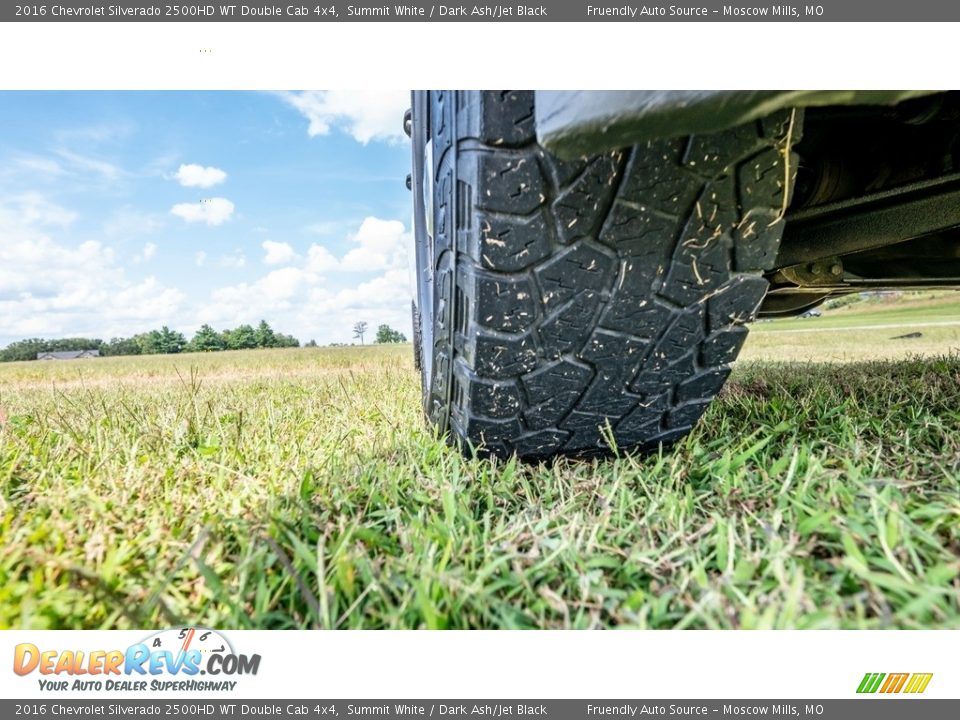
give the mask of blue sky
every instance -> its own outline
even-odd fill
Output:
[[[290,93],[205,92],[0,92],[0,346],[25,337],[124,336],[166,324],[189,335],[204,321],[219,329],[265,318],[278,330],[323,343],[350,341],[352,323],[364,319],[373,327],[385,321],[409,335],[411,198],[403,183],[410,166],[410,147],[400,125],[410,98],[406,92],[315,91]]]

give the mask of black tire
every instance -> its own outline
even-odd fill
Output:
[[[717,134],[655,141],[571,162],[553,157],[536,143],[532,93],[519,91],[452,92],[431,91],[414,93],[414,172],[425,413],[433,423],[474,450],[541,460],[559,453],[592,454],[609,451],[611,438],[619,448],[650,448],[678,439],[690,430],[724,382],[768,285],[761,272],[772,265],[778,248],[796,163],[788,149],[799,137],[800,111],[789,111]],[[432,176],[424,169],[425,146],[432,148]],[[433,234],[426,227],[432,193]]]

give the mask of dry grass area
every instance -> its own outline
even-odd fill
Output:
[[[909,293],[906,297],[865,300],[834,309],[825,308],[820,318],[774,320],[754,324],[741,356],[742,360],[785,361],[850,362],[881,359],[894,360],[912,357],[925,357],[960,352],[960,292],[940,292]]]
[[[830,317],[759,324],[730,382],[690,437],[658,454],[537,466],[463,458],[423,424],[410,346],[262,351],[0,366],[0,628],[127,628],[196,623],[223,628],[584,628],[621,626],[667,628],[960,628],[960,356],[947,354],[957,336],[926,334],[901,354],[924,348],[930,357],[879,363],[885,343],[901,353],[888,328],[838,333]],[[844,364],[770,362],[824,356],[847,360]],[[877,319],[857,310],[850,325],[868,325]]]

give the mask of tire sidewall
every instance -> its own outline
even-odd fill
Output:
[[[426,199],[424,193],[425,174],[435,169],[425,167],[425,147],[430,135],[429,97],[427,91],[414,91],[412,99],[412,188],[414,204],[414,228],[417,283],[415,312],[419,315],[419,322],[414,324],[417,330],[414,342],[418,343],[423,407],[427,412],[433,379],[434,363],[434,272],[434,259],[426,221]]]

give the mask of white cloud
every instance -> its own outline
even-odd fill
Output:
[[[412,242],[412,235],[406,231],[402,222],[395,220],[385,220],[370,216],[362,221],[357,231],[347,236],[348,240],[356,245],[341,258],[337,258],[323,245],[315,243],[310,246],[307,255],[307,266],[312,272],[321,273],[334,270],[347,272],[369,273],[405,266],[409,246]]]
[[[293,302],[295,298],[314,284],[319,281],[319,277],[307,271],[293,267],[288,267],[274,270],[252,283],[242,283],[217,289],[211,293],[212,301],[201,314],[203,322],[241,323],[254,321],[254,316],[262,318],[266,313],[273,317],[298,305]]]
[[[277,265],[289,263],[294,260],[297,256],[294,250],[288,243],[272,241],[267,240],[262,243],[262,247],[265,251],[264,263],[270,265]]]
[[[246,256],[239,250],[231,255],[224,255],[219,258],[217,262],[218,266],[225,268],[236,269],[244,267],[246,264]]]
[[[132,268],[104,242],[93,240],[75,244],[51,236],[69,229],[77,215],[35,193],[0,202],[0,344],[31,336],[125,336],[164,324],[181,329],[195,328],[205,321],[220,329],[265,318],[279,331],[291,333],[304,341],[314,338],[321,342],[352,342],[351,326],[358,320],[368,321],[372,329],[384,322],[410,336],[410,276],[405,265],[397,261],[410,237],[402,222],[368,217],[347,238],[351,245],[339,254],[319,243],[251,280],[216,287],[203,297],[188,298],[177,288],[166,286],[156,277],[134,278]],[[209,250],[192,250],[192,260],[212,273],[233,274],[249,265],[241,248],[215,255]],[[159,242],[143,244],[137,256],[143,261],[159,255]],[[290,255],[283,242],[272,249],[282,257]],[[357,264],[360,274],[346,273],[345,268]]]
[[[256,322],[266,316],[274,327],[294,334],[302,340],[315,338],[322,342],[351,341],[351,325],[358,320],[366,320],[373,328],[384,322],[410,336],[410,303],[412,291],[406,260],[407,245],[412,239],[401,221],[370,217],[365,219],[348,239],[353,245],[340,259],[324,245],[314,243],[304,255],[297,255],[286,248],[273,248],[279,257],[287,257],[287,265],[273,270],[258,279],[214,290],[209,301],[201,305],[196,321],[209,323],[217,327]],[[363,281],[346,287],[348,273],[362,273]],[[272,249],[264,242],[264,249],[270,253]]]
[[[410,337],[410,309],[411,291],[406,270],[393,269],[355,286],[336,290],[328,288],[323,277],[305,268],[287,267],[274,270],[253,282],[220,288],[211,292],[211,300],[199,308],[196,323],[206,322],[218,327],[235,326],[242,323],[254,323],[265,316],[276,329],[293,334],[303,341],[314,338],[322,342],[350,342],[352,324],[359,320],[366,320],[373,328],[382,323],[388,324]]]
[[[166,288],[152,275],[138,284],[131,285],[119,291],[111,301],[114,307],[123,309],[122,314],[125,319],[135,321],[127,324],[128,332],[138,332],[158,324],[178,325],[183,315],[183,306],[184,294],[177,288]]]
[[[273,302],[290,300],[307,284],[316,279],[304,271],[293,267],[288,267],[273,271],[256,282],[256,288],[267,300]]]
[[[257,286],[268,300],[287,300],[295,295],[298,288],[305,280],[303,271],[296,268],[289,267],[273,271],[258,281]]]
[[[62,129],[56,132],[55,136],[59,142],[70,145],[77,144],[87,145],[94,144],[113,143],[127,138],[135,132],[136,127],[133,122],[123,119],[118,119],[93,125]]]
[[[411,297],[408,274],[405,270],[393,269],[371,280],[361,283],[357,287],[342,290],[326,300],[319,298],[319,305],[316,309],[322,311],[336,312],[350,310],[358,310],[400,305],[409,313],[409,301]]]
[[[136,263],[146,262],[150,260],[155,256],[157,249],[157,244],[148,241],[143,247],[140,253],[134,256],[133,261]]]
[[[61,176],[67,173],[57,161],[47,158],[32,156],[19,157],[15,162],[19,169],[24,171],[33,172],[44,175],[55,176]]]
[[[117,165],[101,159],[89,157],[66,149],[60,149],[55,152],[75,170],[98,175],[108,181],[114,181],[126,176],[127,172]]]
[[[174,205],[170,212],[188,222],[202,222],[212,226],[217,226],[229,220],[233,214],[235,207],[231,201],[220,197],[215,197],[195,203],[181,203]]]
[[[70,282],[67,273],[92,271],[101,272],[114,264],[113,250],[95,241],[88,241],[73,247],[58,244],[28,224],[11,227],[5,220],[0,220],[0,226],[6,239],[0,246],[0,284],[4,299],[43,299],[60,302],[66,296],[75,296],[81,287],[84,294],[94,291],[94,287],[84,282]]]
[[[400,141],[406,138],[402,126],[403,114],[410,105],[410,95],[408,91],[354,91],[332,90],[328,91],[285,92],[279,94],[286,102],[295,108],[309,121],[308,133],[311,137],[329,134],[333,127],[340,127],[363,145],[373,140]]]
[[[181,164],[174,178],[184,187],[194,187],[207,188],[212,187],[225,181],[227,177],[227,173],[219,168],[208,166],[202,166],[198,164]]]
[[[342,258],[341,264],[342,270],[356,272],[372,272],[403,265],[407,246],[411,241],[411,236],[406,232],[402,222],[394,220],[384,220],[374,217],[368,217],[363,220],[359,229],[350,239],[359,245]]]
[[[302,307],[301,317],[293,324],[304,337],[323,338],[325,342],[336,341],[352,342],[351,328],[354,322],[365,320],[373,329],[383,322],[411,337],[411,325],[410,304],[412,297],[409,275],[405,269],[391,269],[354,287],[343,289],[332,293],[321,287],[313,288],[306,303]]]
[[[165,222],[163,218],[151,213],[146,213],[136,210],[126,205],[113,213],[103,226],[104,233],[110,238],[131,238],[150,234],[158,231],[163,228]]]
[[[0,199],[0,299],[0,343],[31,336],[91,335],[106,338],[116,335],[126,335],[163,323],[174,324],[182,311],[184,296],[178,289],[166,287],[153,277],[140,281],[130,279],[111,248],[96,239],[73,245],[50,235],[61,232],[76,218],[73,213],[34,194]]]
[[[65,228],[73,223],[77,217],[75,213],[51,202],[39,193],[30,192],[6,198],[0,205],[0,227],[11,228],[13,233],[16,229],[29,226]]]
[[[308,270],[314,273],[323,273],[339,268],[339,261],[326,247],[316,244],[312,244],[308,250],[307,259],[307,266]]]

